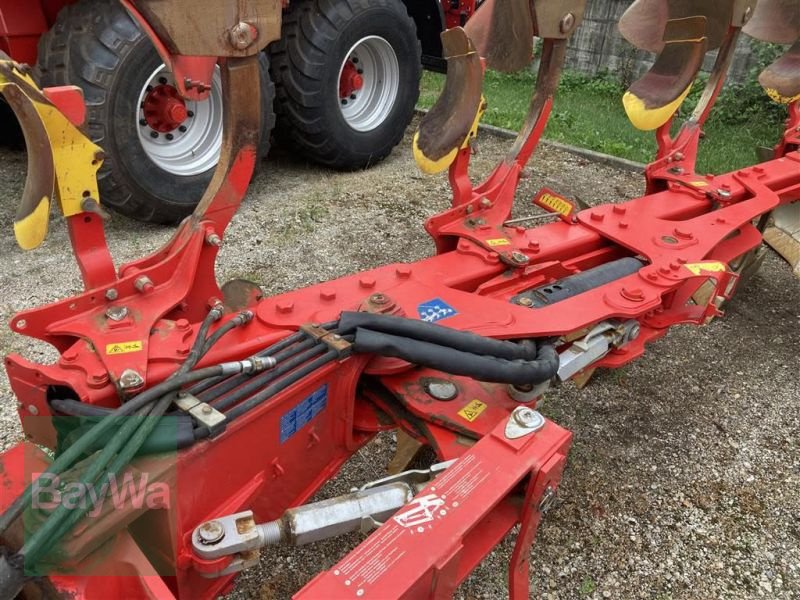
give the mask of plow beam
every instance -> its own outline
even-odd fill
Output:
[[[524,600],[530,597],[528,564],[531,546],[543,513],[553,504],[571,442],[571,433],[527,408],[519,408],[500,423],[377,530],[331,569],[316,577],[293,598],[300,600],[379,598],[383,600],[451,598],[457,587],[492,548],[520,521],[521,526],[509,570],[509,591],[511,600]]]

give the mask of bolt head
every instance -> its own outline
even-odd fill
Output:
[[[529,262],[529,258],[525,254],[518,251],[513,251],[511,254],[511,258],[515,263],[522,264],[526,264]]]
[[[576,20],[574,14],[570,12],[563,16],[560,22],[559,28],[562,33],[567,33],[572,30],[575,25]]]
[[[426,382],[424,387],[427,393],[436,400],[443,401],[449,401],[455,399],[458,394],[458,389],[456,385],[450,381],[442,379],[431,379]]]
[[[119,387],[122,389],[134,389],[140,387],[144,384],[144,380],[138,372],[132,369],[126,369],[121,374],[119,380]]]
[[[216,544],[224,538],[225,533],[223,525],[218,521],[213,520],[203,523],[198,529],[198,533],[199,539],[202,544]]]
[[[239,22],[230,29],[229,36],[229,41],[233,47],[240,50],[244,50],[251,46],[255,40],[258,33],[255,27],[245,22]]]
[[[540,419],[535,411],[527,407],[520,407],[514,413],[514,418],[518,425],[525,427],[532,427],[538,423]]]
[[[384,305],[389,302],[389,298],[385,295],[381,293],[375,293],[370,296],[369,301],[373,304],[380,305]]]
[[[105,314],[109,320],[117,322],[121,321],[127,317],[128,313],[128,309],[123,306],[112,306],[107,309]]]
[[[116,289],[114,288],[109,288],[105,293],[105,298],[110,301],[116,300],[118,297],[118,293]]]

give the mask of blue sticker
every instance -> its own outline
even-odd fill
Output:
[[[323,410],[325,409],[327,403],[328,385],[325,384],[281,416],[280,423],[280,443],[284,443],[289,439]]]
[[[421,320],[428,322],[434,322],[454,316],[458,314],[456,310],[441,299],[436,298],[418,305],[418,313]]]

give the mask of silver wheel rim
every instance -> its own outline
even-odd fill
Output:
[[[175,85],[172,73],[162,64],[152,74],[142,88],[137,102],[138,110],[136,125],[140,143],[147,156],[161,169],[177,176],[191,176],[206,172],[217,164],[221,152],[223,120],[221,78],[218,67],[214,75],[209,98],[204,101],[185,100],[185,107],[191,116],[183,122],[181,127],[166,133],[156,131],[146,124],[143,105],[151,87],[158,85]]]
[[[361,39],[349,50],[339,70],[338,86],[346,65],[352,60],[360,70],[364,85],[354,93],[354,97],[340,98],[340,107],[343,117],[350,127],[358,131],[365,132],[375,129],[385,121],[395,104],[399,88],[399,63],[394,49],[384,38],[377,36],[369,36]]]

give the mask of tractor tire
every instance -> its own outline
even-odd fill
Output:
[[[219,157],[222,135],[222,98],[220,76],[215,77],[209,99],[201,102],[178,100],[171,78],[148,37],[117,0],[81,0],[62,9],[53,26],[40,40],[36,74],[42,86],[76,85],[82,88],[87,106],[86,131],[105,151],[106,159],[98,175],[102,203],[133,219],[166,224],[178,222],[192,212],[208,185]],[[261,52],[262,141],[258,152],[263,158],[269,149],[270,132],[274,124],[274,86],[270,80],[268,57]],[[145,114],[143,107],[166,101],[183,103],[182,120],[159,120]]]
[[[316,162],[342,170],[363,169],[384,159],[401,140],[412,117],[418,97],[421,72],[421,52],[415,25],[401,0],[292,0],[284,14],[282,38],[270,46],[272,76],[276,86],[277,138]]]

